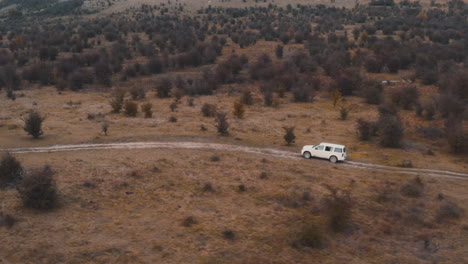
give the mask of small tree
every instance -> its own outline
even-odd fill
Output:
[[[240,102],[235,102],[233,108],[233,115],[240,119],[243,118],[245,111],[244,104],[243,104]]]
[[[57,190],[53,176],[53,172],[50,166],[44,166],[43,168],[23,173],[23,177],[20,184],[17,187],[20,197],[26,207],[29,207],[39,209],[50,209],[55,207],[57,202]]]
[[[169,107],[170,107],[171,111],[171,112],[175,112],[177,110],[178,106],[177,101],[173,101],[175,102],[171,103]]]
[[[23,169],[19,161],[13,156],[9,153],[5,153],[2,157],[0,161],[0,188],[4,188],[16,183],[19,182]]]
[[[112,108],[112,113],[119,113],[121,110],[124,102],[125,92],[121,91],[116,91],[112,98],[110,102],[110,104]]]
[[[170,96],[170,92],[172,88],[172,83],[170,79],[168,78],[162,78],[156,86],[156,94],[158,98],[167,98]]]
[[[108,134],[109,123],[108,120],[104,120],[101,125],[101,129],[102,131],[105,135],[106,137]]]
[[[228,128],[229,128],[229,124],[227,121],[227,113],[226,113],[218,112],[220,113],[216,113],[215,120],[217,124],[216,126],[219,134],[224,136],[229,135]]]
[[[244,90],[242,93],[240,100],[240,102],[246,105],[251,105],[253,104],[253,100],[252,93],[250,90]]]
[[[283,46],[281,45],[277,45],[275,49],[275,53],[277,58],[280,59],[283,57]]]
[[[378,122],[378,127],[379,143],[384,147],[389,147],[393,148],[400,147],[403,136],[403,126],[401,121],[398,117],[394,117],[387,115],[383,115],[385,116],[381,116]]]
[[[273,106],[274,102],[273,96],[273,92],[270,90],[265,90],[263,93],[264,105],[267,106]]]
[[[343,106],[341,106],[340,109],[340,119],[342,120],[346,120],[348,118],[349,110],[347,107]]]
[[[327,185],[326,186],[330,193],[323,201],[327,212],[328,218],[328,224],[331,229],[335,232],[339,232],[343,231],[347,228],[352,217],[352,213],[351,209],[353,205],[351,197],[349,192],[344,190],[340,190]]]
[[[136,103],[129,101],[127,101],[124,106],[125,115],[129,116],[130,117],[135,117],[137,115],[138,111],[138,105]]]
[[[252,105],[253,103],[253,99],[251,91],[246,89],[246,90],[243,91],[241,97],[240,102],[246,105]]]
[[[296,137],[294,131],[295,127],[294,126],[286,127],[286,126],[282,128],[285,130],[284,140],[286,141],[287,145],[290,145],[295,142]]]
[[[148,102],[149,103],[146,103],[142,105],[141,106],[142,113],[143,111],[145,115],[145,118],[151,118],[153,113],[152,108],[152,104]]]
[[[38,112],[34,111],[31,111],[28,116],[24,121],[25,122],[24,131],[25,131],[34,138],[36,139],[40,137],[43,133],[42,128],[42,123],[45,119],[45,116],[41,116]]]
[[[334,108],[342,97],[342,93],[337,89],[336,89],[332,92],[331,93],[331,94],[332,99],[333,103]]]
[[[365,141],[369,140],[374,133],[375,133],[374,128],[375,127],[373,123],[365,120],[361,118],[360,117],[357,121],[356,128],[359,140]]]

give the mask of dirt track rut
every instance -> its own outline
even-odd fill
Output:
[[[189,142],[128,142],[126,143],[83,144],[67,145],[59,145],[44,147],[4,149],[0,151],[19,154],[26,153],[48,153],[55,152],[78,151],[118,149],[193,149],[210,150],[251,153],[255,154],[295,160],[303,159],[299,153],[272,148],[252,147],[231,144],[211,143]],[[451,178],[463,180],[468,180],[468,173],[429,169],[411,168],[403,168],[353,161],[347,161],[340,165],[344,166],[369,170],[388,172],[392,172],[411,175],[418,175],[438,177]]]

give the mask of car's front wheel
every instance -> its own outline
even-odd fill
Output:
[[[335,163],[336,163],[338,159],[337,158],[336,156],[331,156],[329,159],[330,162]]]
[[[303,157],[307,159],[310,159],[312,157],[310,152],[307,151],[303,153]]]

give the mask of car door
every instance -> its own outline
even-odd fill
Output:
[[[333,147],[325,145],[324,148],[324,149],[321,153],[321,158],[325,158],[327,159],[332,155]]]
[[[311,155],[314,157],[321,157],[321,156],[323,153],[324,146],[322,145],[316,145],[318,146],[314,146],[311,151]]]

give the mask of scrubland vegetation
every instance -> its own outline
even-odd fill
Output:
[[[122,3],[118,1],[25,1],[3,0],[0,6],[0,149],[70,143],[190,139],[282,148],[297,151],[302,145],[330,141],[346,145],[351,159],[409,168],[418,167],[467,171],[468,33],[468,5],[461,0],[433,1],[424,5],[416,1],[371,0],[345,8],[324,5],[286,4],[269,1],[220,1],[195,9],[185,2],[169,1],[155,5],[146,4],[111,14],[104,11]],[[0,162],[0,232],[0,260],[18,263],[311,263],[461,263],[465,260],[468,231],[466,216],[466,180],[435,178],[423,175],[408,176],[341,167],[316,161],[286,160],[242,153],[214,153],[192,150],[113,150],[88,153],[2,155]]]

